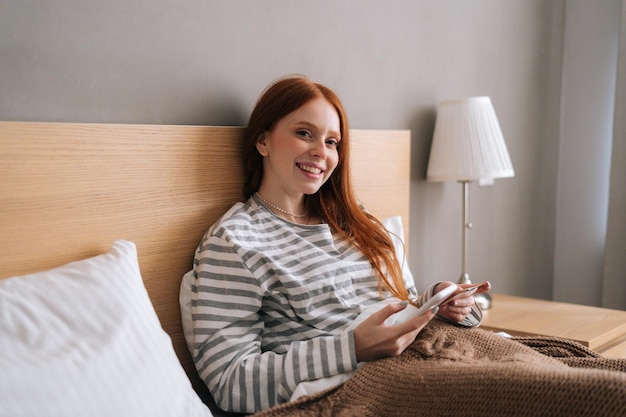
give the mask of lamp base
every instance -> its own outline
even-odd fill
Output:
[[[474,295],[475,303],[483,310],[487,310],[491,307],[492,301],[492,296],[488,293],[483,293]],[[457,283],[460,284],[471,284],[472,282],[470,278],[469,279],[469,274],[466,273],[461,275],[461,276]]]
[[[475,295],[474,294],[474,298],[476,303],[481,309],[482,310],[488,310],[491,306],[492,302],[492,298],[490,294],[488,293],[483,293]]]

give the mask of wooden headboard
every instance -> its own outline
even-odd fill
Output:
[[[170,335],[179,358],[196,386],[199,381],[183,338],[178,299],[180,281],[184,273],[191,269],[194,251],[205,231],[235,202],[241,200],[243,179],[240,158],[242,127],[91,124],[0,122],[0,278],[40,271],[107,251],[115,239],[126,239],[136,243],[144,282],[163,327]],[[378,218],[401,214],[407,231],[409,218],[410,132],[405,130],[351,130],[353,181],[360,199]]]

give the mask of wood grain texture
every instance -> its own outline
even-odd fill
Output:
[[[194,251],[205,231],[234,203],[241,200],[243,178],[240,159],[242,127],[137,125],[0,122],[0,278],[40,271],[107,251],[114,239],[132,240],[137,246],[141,271],[147,289],[163,327],[170,335],[177,353],[197,389],[201,386],[185,344],[181,325],[178,298],[180,281],[184,273],[191,269]],[[352,163],[354,184],[359,197],[373,213],[381,218],[401,214],[407,231],[409,219],[410,132],[405,130],[352,130],[353,148]]]
[[[558,337],[574,340],[608,357],[626,357],[626,312],[618,310],[513,296],[498,294],[493,294],[493,306],[484,313],[484,317],[481,327],[496,331],[503,331],[516,336],[532,336],[536,335]]]

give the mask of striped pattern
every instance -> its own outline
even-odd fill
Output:
[[[244,203],[235,204],[206,234],[197,250],[194,262],[195,283],[192,287],[192,317],[194,324],[194,361],[199,372],[219,406],[226,410],[250,413],[288,400],[298,383],[353,371],[357,366],[354,350],[353,331],[348,327],[365,306],[379,302],[378,281],[367,259],[348,242],[333,234],[327,225],[302,226],[287,222],[267,210],[255,196]]]

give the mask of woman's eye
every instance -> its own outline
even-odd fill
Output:
[[[339,142],[335,139],[329,139],[327,140],[326,141],[327,145],[334,147],[337,147]]]
[[[311,138],[312,136],[311,132],[306,130],[300,130],[296,132],[299,136],[308,137],[306,138]]]

